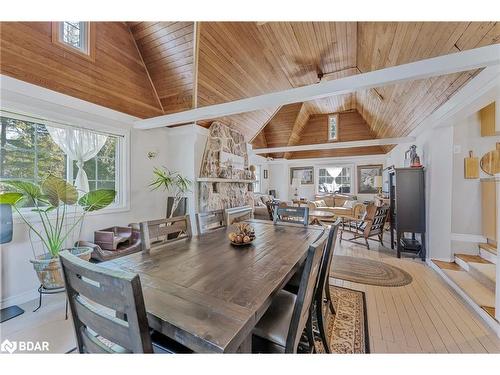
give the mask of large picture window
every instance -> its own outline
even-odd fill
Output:
[[[317,189],[318,193],[352,193],[352,168],[349,166],[329,166],[327,167],[322,167],[318,168],[318,182]]]
[[[0,135],[0,179],[22,180],[37,183],[50,174],[60,177],[77,186],[77,188],[93,191],[97,189],[113,189],[117,191],[116,205],[120,201],[122,188],[121,183],[120,152],[123,136],[110,134],[102,135],[93,131],[68,127],[64,128],[56,128],[41,121],[7,113],[2,113]],[[101,143],[98,148],[88,151],[90,146],[79,140],[63,143],[67,134],[81,134],[91,139],[100,136]],[[79,169],[78,164],[82,165],[87,177],[88,185],[84,180],[84,188],[76,181]],[[74,159],[75,155],[81,155],[80,161]],[[75,151],[80,146],[80,153]],[[81,182],[81,175],[77,178]]]

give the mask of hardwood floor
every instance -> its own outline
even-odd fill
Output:
[[[437,273],[421,261],[408,258],[397,259],[390,250],[374,245],[370,251],[357,245],[344,242],[336,247],[335,254],[369,258],[385,262],[403,269],[412,275],[413,283],[402,287],[378,287],[331,279],[331,284],[364,291],[366,295],[370,346],[371,353],[500,353],[500,340],[495,334],[460,297],[441,278]],[[51,352],[63,353],[76,346],[71,321],[64,321],[64,296],[46,296],[42,309],[35,313],[31,313],[36,302],[31,302],[21,305],[27,312],[19,317],[0,325],[0,342],[6,338],[13,340],[49,340]]]
[[[381,287],[359,284],[341,280],[331,279],[331,284],[366,292],[367,310],[371,353],[500,353],[500,340],[496,335],[466,303],[444,281],[437,273],[420,260],[408,258],[397,259],[389,249],[381,247],[368,250],[357,245],[342,242],[341,246],[337,246],[334,254],[368,258],[385,262],[403,269],[412,275],[414,282],[402,287]]]

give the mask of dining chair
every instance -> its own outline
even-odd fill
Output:
[[[154,331],[149,328],[139,275],[133,273],[117,270],[108,269],[83,260],[73,255],[68,251],[62,251],[59,255],[65,282],[67,295],[72,315],[78,349],[79,353],[159,353],[190,352],[187,348]]]
[[[223,228],[227,226],[226,220],[226,216],[224,210],[215,210],[217,211],[212,211],[204,213],[197,213],[197,222],[198,234],[203,234],[217,230]]]
[[[142,251],[149,251],[153,248],[163,245],[166,243],[192,237],[190,219],[189,215],[175,217],[148,221],[140,222],[141,245]]]
[[[320,272],[319,271],[318,283],[315,295],[314,307],[318,327],[319,335],[322,341],[326,353],[330,353],[328,338],[327,333],[327,328],[330,314],[335,314],[335,310],[330,292],[329,281],[329,277],[337,238],[339,229],[340,221],[338,220],[330,226],[330,230],[328,232],[328,237],[323,255]]]
[[[287,206],[283,207],[279,206],[274,211],[274,223],[282,222],[302,224],[305,226],[308,226],[309,216],[309,209],[307,206],[303,207],[293,207]]]
[[[266,312],[256,325],[253,331],[252,348],[252,352],[263,352],[296,353],[304,328],[306,331],[310,347],[314,352],[314,341],[312,329],[312,321],[311,308],[315,294],[317,283],[323,252],[328,235],[325,231],[322,236],[309,246],[303,272],[299,290],[297,295],[284,290],[280,290],[273,299],[272,303]]]

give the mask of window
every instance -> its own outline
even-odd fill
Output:
[[[256,167],[255,173],[256,179],[254,183],[253,184],[253,191],[259,193],[261,192],[261,166],[259,165],[254,166]]]
[[[37,183],[50,173],[74,183],[78,169],[76,165],[76,161],[71,159],[55,142],[43,121],[28,117],[20,116],[7,113],[3,113],[0,117],[1,122],[0,137],[0,179],[17,179]],[[120,175],[120,153],[123,136],[106,134],[105,142],[95,157],[84,162],[83,167],[87,175],[90,191],[103,188],[117,190],[116,204],[122,201],[122,185]]]
[[[323,167],[319,168],[318,185],[317,191],[320,193],[351,193],[352,175],[351,167],[341,166],[333,166],[329,167]]]
[[[328,118],[328,140],[331,141],[337,141],[338,139],[338,118],[339,118],[338,114],[333,114],[335,115],[329,115]]]
[[[94,50],[94,42],[91,22],[73,21],[64,21],[60,22],[53,22],[52,31],[52,42],[72,52],[80,53],[80,55],[93,60]]]

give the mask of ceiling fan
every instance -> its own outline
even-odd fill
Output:
[[[335,42],[329,44],[323,49],[319,55],[319,58],[304,58],[297,56],[295,56],[292,58],[295,64],[299,69],[296,73],[291,75],[295,78],[300,78],[305,76],[314,72],[316,73],[317,81],[319,84],[327,72],[324,72],[324,67],[335,59],[333,55],[332,57],[333,45],[337,43]]]

